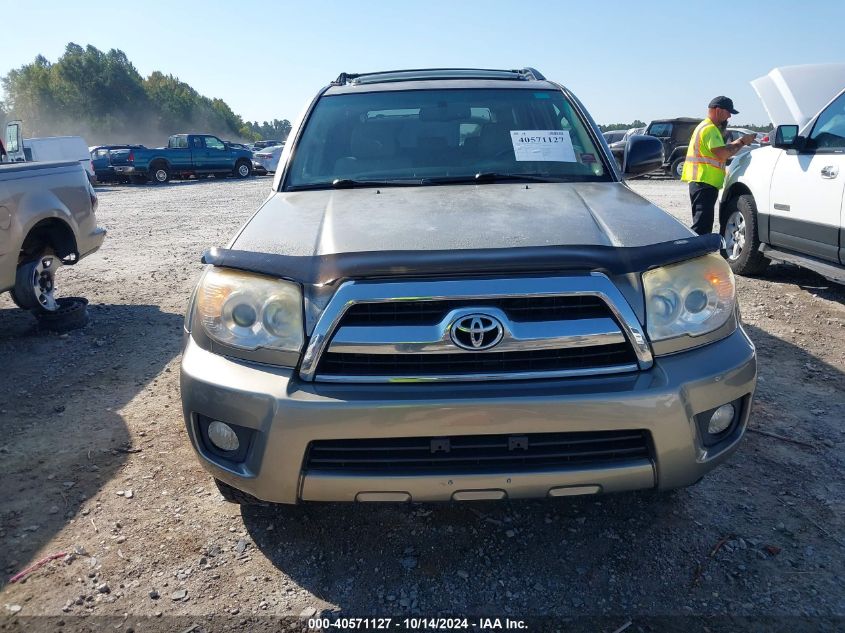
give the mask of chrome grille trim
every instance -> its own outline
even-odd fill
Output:
[[[445,375],[429,376],[430,375],[393,377],[381,376],[320,374],[316,377],[320,382],[341,383],[421,383],[499,381],[581,377],[627,373],[640,369],[636,364],[621,365],[575,370],[562,370],[550,371],[501,373]]]
[[[334,353],[388,354],[480,353],[581,347],[608,345],[626,342],[623,333],[612,319],[605,318],[523,323],[511,321],[501,310],[485,307],[482,300],[477,309],[470,308],[451,311],[440,323],[432,326],[392,326],[388,328],[378,328],[362,326],[341,326],[332,339],[328,351]],[[450,341],[450,329],[455,320],[479,310],[499,319],[505,327],[504,337],[493,349],[477,351],[469,351],[458,348]]]
[[[488,279],[430,280],[394,282],[388,281],[348,281],[341,285],[316,323],[300,367],[300,378],[306,381],[314,381],[319,360],[331,341],[345,312],[354,304],[369,303],[461,299],[477,299],[481,307],[485,299],[507,297],[528,297],[566,295],[592,295],[602,299],[618,322],[637,359],[637,364],[587,369],[540,372],[524,372],[491,375],[481,374],[467,376],[373,377],[373,381],[363,376],[319,376],[319,380],[337,382],[379,382],[501,380],[605,374],[648,369],[653,365],[653,357],[642,327],[628,302],[606,275],[594,272],[587,275],[573,276]],[[536,322],[527,327],[534,328]],[[485,352],[466,352],[472,354]]]

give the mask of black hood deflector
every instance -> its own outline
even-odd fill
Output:
[[[578,246],[540,246],[486,249],[375,251],[306,256],[293,256],[217,248],[208,249],[202,256],[202,263],[287,279],[304,284],[323,285],[337,280],[482,274],[561,272],[567,270],[594,271],[617,275],[640,272],[716,252],[722,247],[722,239],[716,233],[638,247],[621,247],[600,245]]]

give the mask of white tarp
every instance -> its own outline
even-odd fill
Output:
[[[845,63],[830,63],[787,66],[775,68],[766,75],[750,82],[761,100],[774,125],[797,124],[800,130],[834,97],[845,88]]]

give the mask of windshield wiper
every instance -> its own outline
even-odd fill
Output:
[[[547,175],[535,173],[527,174],[518,173],[514,174],[493,172],[481,172],[474,175],[434,177],[424,179],[424,184],[453,184],[474,183],[483,184],[506,181],[517,182],[537,182],[546,183],[569,182],[578,179],[572,177]]]
[[[328,189],[340,189],[360,187],[396,187],[419,186],[425,183],[422,179],[369,180],[341,179],[330,181],[287,186],[287,191],[298,191]]]
[[[507,173],[489,172],[481,172],[474,175],[473,181],[480,183],[485,183],[501,181],[520,181],[543,182],[549,183],[558,182],[565,182],[572,179],[555,176],[540,174]]]
[[[342,188],[365,187],[384,186],[388,187],[393,186],[418,186],[424,183],[421,179],[394,179],[372,180],[336,179],[331,184],[332,187],[337,189]]]

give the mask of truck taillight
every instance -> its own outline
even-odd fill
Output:
[[[133,160],[134,162],[134,152],[130,152],[128,156],[128,161],[132,162]]]

